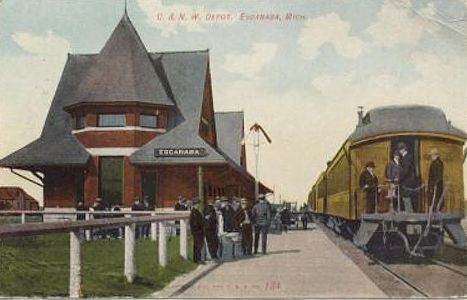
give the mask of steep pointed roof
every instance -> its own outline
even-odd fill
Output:
[[[241,153],[242,149],[241,142],[243,137],[243,133],[244,113],[239,111],[240,112],[215,112],[215,120],[217,135],[217,140],[219,148],[233,160],[236,164],[241,165]]]
[[[73,104],[84,102],[103,102],[134,101],[154,104],[169,105],[174,105],[173,100],[170,96],[170,90],[164,85],[159,73],[161,69],[157,61],[152,60],[139,36],[125,11],[124,15],[100,52],[96,57],[94,62],[78,87],[74,96]]]
[[[36,140],[0,160],[0,167],[5,167],[23,169],[41,169],[42,167],[59,166],[85,166],[91,156],[86,150],[71,133],[71,123],[69,115],[62,109],[71,103],[71,97],[82,77],[93,63],[95,55],[69,55],[57,88],[48,114],[40,137]]]

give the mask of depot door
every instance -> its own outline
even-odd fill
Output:
[[[147,203],[151,209],[158,206],[157,199],[157,173],[155,172],[143,172],[142,175],[142,182],[141,180],[142,186],[141,190],[142,192],[142,201]]]

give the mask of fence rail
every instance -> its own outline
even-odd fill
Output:
[[[81,250],[80,231],[87,231],[93,229],[100,229],[120,227],[125,227],[125,238],[124,242],[125,252],[124,275],[129,283],[133,282],[136,274],[135,259],[135,228],[137,224],[144,224],[151,223],[152,228],[159,228],[158,247],[158,261],[161,266],[166,267],[168,263],[166,224],[171,221],[180,221],[180,255],[187,260],[187,232],[189,213],[184,212],[157,214],[153,212],[126,212],[122,211],[109,214],[129,215],[137,215],[146,214],[146,216],[108,218],[88,220],[44,223],[14,224],[8,224],[0,225],[0,238],[19,237],[57,233],[69,232],[70,236],[70,265],[69,296],[73,298],[79,298],[81,295]],[[86,211],[82,213],[101,214],[105,212],[92,212]],[[78,214],[82,212],[70,212],[70,214]],[[22,213],[28,214],[28,212],[22,211]],[[52,214],[58,214],[57,211]]]

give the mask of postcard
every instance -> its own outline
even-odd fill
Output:
[[[406,298],[465,297],[467,293],[466,187],[467,93],[467,2],[463,0],[205,0],[201,1],[161,0],[0,0],[0,297],[141,298]]]

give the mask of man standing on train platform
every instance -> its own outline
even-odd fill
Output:
[[[242,248],[244,255],[252,255],[253,234],[252,219],[252,214],[247,205],[247,199],[243,198],[240,201],[240,208],[235,212],[234,219],[235,226],[239,229],[241,234],[242,240]]]
[[[196,263],[201,264],[205,263],[202,260],[202,251],[204,243],[204,237],[205,239],[203,216],[200,210],[200,205],[199,201],[194,201],[189,204],[191,212],[190,213],[190,228],[193,238],[193,261]]]
[[[309,210],[308,205],[304,204],[302,211],[301,219],[302,223],[302,228],[303,230],[307,230],[309,214]]]
[[[429,171],[428,182],[428,202],[431,207],[433,201],[433,210],[438,211],[442,209],[444,203],[443,199],[440,198],[443,193],[444,186],[443,184],[444,168],[444,164],[440,157],[439,150],[435,148],[430,151],[432,161],[430,165]]]
[[[365,168],[361,174],[359,180],[359,185],[361,189],[365,192],[366,198],[366,213],[376,213],[376,203],[379,190],[378,185],[378,178],[374,172],[375,164],[373,161],[368,161]]]
[[[221,210],[223,221],[223,231],[226,232],[233,232],[234,230],[233,220],[233,216],[235,212],[232,205],[231,204],[226,197],[222,196],[220,199],[221,203]]]
[[[413,163],[413,157],[408,151],[406,144],[402,142],[398,144],[398,148],[400,155],[400,171],[399,176],[400,196],[402,200],[405,212],[413,212],[417,206],[416,204],[417,194],[416,190],[417,186],[417,181],[415,173],[415,169]]]
[[[203,213],[204,217],[204,229],[207,245],[208,250],[210,255],[213,260],[218,260],[218,250],[219,246],[218,233],[218,225],[217,214],[212,199],[209,199],[207,204],[204,209]]]
[[[271,222],[271,210],[270,205],[267,201],[264,194],[260,194],[258,197],[258,203],[253,207],[252,212],[252,217],[254,221],[254,227],[255,231],[254,238],[255,238],[254,243],[254,253],[257,254],[258,250],[260,233],[261,234],[262,248],[262,253],[266,255],[267,249],[267,236]]]

